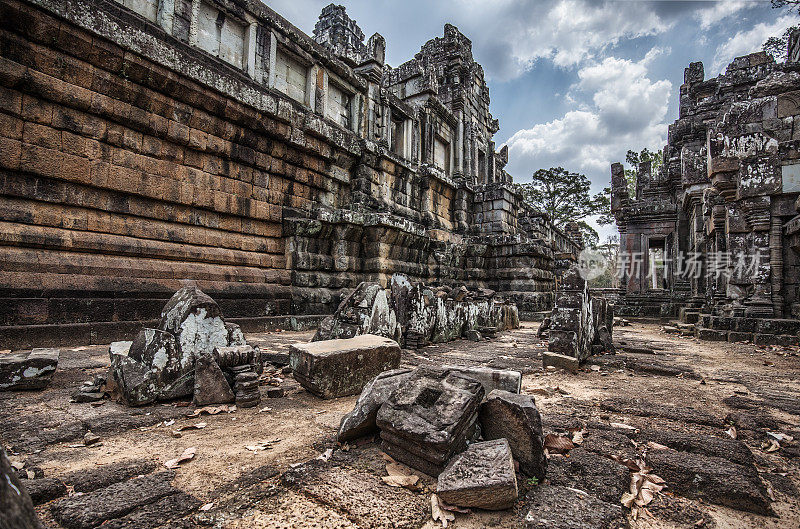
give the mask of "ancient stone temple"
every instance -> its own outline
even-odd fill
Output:
[[[218,301],[225,314],[245,330],[316,322],[363,280],[386,284],[394,272],[427,284],[492,289],[518,304],[522,317],[551,309],[554,263],[576,254],[578,245],[541,214],[524,207],[506,170],[507,149],[497,151],[493,138],[499,126],[489,111],[489,95],[482,68],[473,60],[470,41],[453,26],[425,44],[413,59],[395,68],[384,63],[386,41],[377,33],[368,38],[340,5],[326,6],[310,38],[258,0],[4,0],[0,6],[0,260],[0,331],[8,348],[72,341],[97,343],[120,339],[144,325],[153,326],[165,301],[188,279]]]
[[[777,63],[763,51],[735,59],[720,76],[705,80],[703,63],[692,63],[686,70],[680,92],[679,118],[669,127],[668,142],[663,151],[663,164],[654,171],[649,162],[639,165],[634,194],[630,192],[622,164],[612,164],[613,209],[621,235],[622,302],[617,308],[621,314],[648,316],[680,316],[684,323],[695,324],[700,338],[737,341],[748,340],[765,343],[795,342],[800,325],[800,243],[800,217],[798,213],[800,184],[800,130],[795,122],[800,114],[800,65],[797,61],[797,41],[795,37],[786,63]]]

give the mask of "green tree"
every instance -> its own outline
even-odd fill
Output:
[[[618,235],[609,235],[603,243],[597,245],[596,250],[606,259],[607,267],[602,275],[590,280],[589,285],[592,288],[619,288],[619,280],[616,274],[619,251],[620,239]]]
[[[762,46],[762,50],[770,54],[776,61],[781,62],[787,57],[789,38],[792,33],[800,28],[800,25],[793,25],[786,30],[782,35],[770,37]],[[800,0],[771,0],[772,7],[777,9],[787,7],[791,13],[793,11],[800,15]]]
[[[533,175],[531,182],[514,185],[522,196],[523,200],[533,208],[547,214],[555,225],[562,228],[568,222],[577,222],[584,236],[586,246],[595,247],[599,239],[598,233],[585,221],[588,217],[599,216],[598,224],[606,224],[611,222],[610,211],[610,189],[606,188],[603,192],[591,195],[591,182],[585,175],[568,171],[561,167],[537,170]]]
[[[650,161],[652,169],[652,174],[656,174],[663,163],[663,155],[660,150],[650,151],[647,147],[638,152],[629,149],[626,155],[626,161],[631,167],[625,170],[625,175],[629,188],[629,193],[634,197],[636,190],[636,180],[639,163]]]
[[[778,62],[782,62],[787,58],[789,38],[792,33],[800,29],[800,25],[795,25],[786,29],[786,31],[780,36],[776,37],[774,36],[769,38],[762,46],[762,50],[767,52],[769,54]]]

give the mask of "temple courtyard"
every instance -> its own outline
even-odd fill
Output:
[[[617,353],[594,356],[576,373],[541,366],[547,342],[537,336],[538,324],[523,322],[520,328],[478,341],[458,340],[402,352],[401,367],[458,365],[522,371],[522,394],[534,395],[545,433],[573,441],[569,450],[550,450],[546,479],[520,478],[517,503],[509,510],[454,512],[451,527],[796,527],[800,522],[800,465],[800,369],[798,348],[704,341],[665,333],[660,323],[633,323],[613,329]],[[314,332],[283,332],[246,334],[247,341],[278,360],[259,377],[260,405],[250,408],[213,406],[209,415],[187,400],[132,408],[107,399],[84,403],[71,401],[82,384],[109,371],[108,346],[81,346],[62,348],[57,372],[45,390],[0,392],[0,440],[37,507],[36,511],[46,527],[90,528],[101,524],[105,527],[441,527],[431,519],[431,493],[437,489],[435,479],[388,460],[394,474],[420,477],[402,487],[387,485],[387,462],[377,435],[337,444],[336,437],[342,416],[353,409],[357,396],[323,400],[303,389],[279,360],[291,344],[307,342]],[[665,487],[640,509],[623,508],[621,501],[635,473],[660,475]],[[195,456],[175,463],[189,449]]]

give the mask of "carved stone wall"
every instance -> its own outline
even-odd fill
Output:
[[[468,39],[451,26],[419,52],[428,59],[411,68],[436,85],[436,68],[452,50],[435,42],[461,46],[453,73],[465,72],[451,88],[403,94],[394,70],[384,63],[385,42],[378,33],[363,43],[363,34],[340,8],[324,9],[313,40],[258,0],[152,0],[137,2],[102,0],[4,0],[0,5],[0,270],[0,329],[5,347],[120,340],[157,317],[166,299],[188,279],[219,302],[227,317],[247,330],[317,322],[317,315],[332,313],[344,295],[364,280],[386,284],[394,272],[431,285],[462,283],[496,290],[519,299],[521,313],[549,310],[552,299],[554,250],[574,255],[577,246],[543,217],[537,229],[520,215],[521,205],[503,168],[508,150],[495,153],[491,137],[498,125],[488,112],[488,92],[479,66],[472,60]],[[466,130],[474,115],[480,117],[479,131]],[[466,163],[477,159],[481,151],[486,171]],[[462,95],[477,92],[468,102]]]

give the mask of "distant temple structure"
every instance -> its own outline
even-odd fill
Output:
[[[759,343],[796,343],[800,324],[800,166],[800,74],[797,33],[790,40],[787,63],[777,63],[765,51],[734,59],[723,75],[706,80],[702,63],[692,63],[685,71],[680,93],[679,118],[669,127],[668,142],[663,151],[663,165],[654,170],[649,161],[638,165],[634,192],[630,190],[622,164],[612,164],[612,208],[620,233],[620,267],[623,277],[617,313],[633,316],[679,316],[683,324],[694,325],[700,338],[735,341],[754,340]]]
[[[0,6],[2,50],[0,74],[0,348],[116,341],[158,318],[165,301],[188,279],[218,301],[225,315],[246,330],[314,325],[363,280],[387,284],[393,272],[430,285],[465,285],[492,289],[516,303],[525,318],[552,308],[556,268],[579,252],[578,240],[523,204],[506,169],[508,149],[497,150],[493,138],[499,126],[489,111],[489,93],[481,66],[473,60],[470,40],[449,24],[409,61],[394,68],[385,63],[385,39],[377,33],[368,38],[340,5],[325,6],[311,38],[258,0],[4,0]]]

